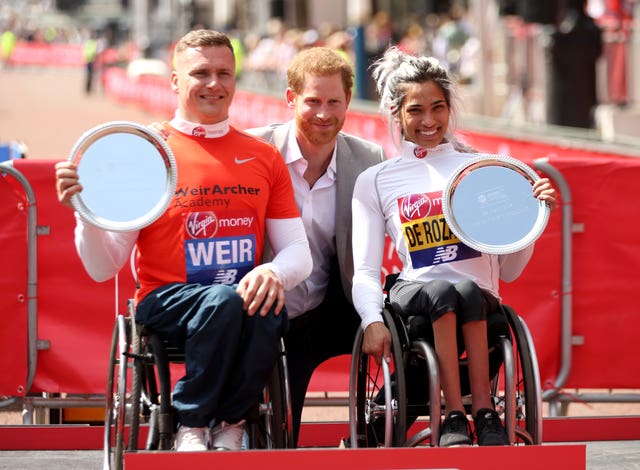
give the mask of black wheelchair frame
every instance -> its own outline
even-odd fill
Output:
[[[107,384],[104,438],[103,470],[123,470],[124,452],[134,452],[140,449],[139,434],[141,425],[148,426],[147,440],[144,446],[144,450],[169,450],[173,448],[176,423],[174,410],[171,404],[171,390],[170,363],[184,363],[184,354],[178,349],[171,346],[159,336],[145,329],[134,321],[133,306],[131,301],[127,315],[117,315],[112,337]],[[274,368],[269,382],[265,387],[260,400],[246,418],[250,449],[293,448],[292,410],[284,342],[281,338],[279,358]]]
[[[422,337],[414,337],[394,306],[387,301],[382,315],[392,337],[392,363],[378,365],[372,358],[362,352],[363,331],[359,331],[354,342],[350,375],[349,410],[351,447],[408,447],[418,445],[428,440],[431,447],[438,447],[440,425],[443,409],[439,380],[437,356],[430,342]],[[532,338],[525,322],[509,305],[501,305],[499,310],[492,314],[495,321],[503,323],[503,331],[489,340],[492,399],[504,423],[511,444],[533,445],[542,443],[542,416],[541,389],[537,359]],[[419,365],[425,371],[428,391],[419,403],[409,403],[406,370],[409,365]],[[428,417],[428,425],[412,436],[407,437],[408,429],[415,417]],[[466,361],[463,357],[460,362],[462,380],[466,375]],[[470,414],[470,396],[465,396],[465,405]],[[468,393],[468,387],[463,383],[463,393]]]

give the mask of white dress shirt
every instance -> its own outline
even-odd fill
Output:
[[[312,272],[308,278],[286,293],[286,298],[285,302],[289,318],[294,318],[318,306],[324,298],[329,279],[330,261],[336,252],[335,239],[336,181],[336,152],[335,148],[329,165],[326,171],[315,183],[311,189],[303,176],[307,166],[307,162],[303,157],[294,132],[293,126],[291,126],[285,160],[291,176],[294,190],[296,203],[300,212],[309,243],[313,264]]]

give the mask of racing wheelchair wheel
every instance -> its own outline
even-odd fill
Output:
[[[405,370],[406,353],[407,349],[406,342],[401,342],[394,318],[386,308],[382,311],[385,324],[390,331],[392,342],[391,360],[388,365],[385,361],[379,366],[373,358],[361,351],[364,332],[360,329],[354,342],[351,365],[349,401],[350,441],[351,448],[364,447],[398,447],[405,444],[407,429]]]
[[[508,305],[503,305],[503,309],[512,332],[513,341],[516,343],[514,351],[515,357],[515,435],[516,443],[528,445],[537,445],[542,444],[542,404],[539,368],[533,340],[525,321]]]
[[[134,369],[140,366],[139,361],[134,360],[140,349],[140,338],[135,328],[135,323],[127,316],[118,314],[112,336],[108,374],[105,413],[103,470],[121,470],[123,466],[123,455],[125,450],[136,450],[138,445],[137,439],[138,435],[137,430],[139,423],[140,395],[140,385],[137,378],[140,374]],[[128,378],[131,374],[132,380],[131,388],[127,387]],[[128,432],[127,424],[134,428],[136,432]]]
[[[279,356],[268,383],[263,392],[261,401],[257,406],[257,419],[252,419],[249,427],[250,439],[250,447],[256,449],[280,449],[293,448],[293,432],[291,399],[285,348],[283,339],[281,339]]]

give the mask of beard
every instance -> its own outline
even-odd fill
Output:
[[[320,129],[315,125],[317,121],[305,119],[298,116],[296,116],[296,125],[299,130],[312,145],[322,145],[330,143],[334,140],[344,124],[344,119],[340,120],[336,118],[320,123],[324,125],[329,123],[331,127],[325,127],[324,129]]]

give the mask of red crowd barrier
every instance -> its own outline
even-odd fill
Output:
[[[54,160],[35,160],[23,159],[14,161],[14,166],[28,181],[34,193],[37,212],[37,294],[37,339],[40,343],[35,378],[30,391],[24,386],[27,373],[27,280],[27,201],[24,189],[16,179],[9,175],[0,176],[0,219],[4,221],[0,234],[0,247],[4,268],[0,274],[0,308],[5,319],[5,325],[0,331],[0,355],[2,375],[0,379],[0,395],[22,396],[29,392],[72,393],[105,393],[110,340],[116,311],[124,312],[128,298],[132,296],[135,284],[128,269],[123,269],[119,276],[120,297],[116,300],[114,280],[96,284],[86,273],[76,253],[73,241],[74,215],[57,201],[54,182]]]
[[[76,44],[37,42],[22,41],[17,41],[9,59],[9,64],[20,66],[75,67],[81,67],[85,65],[83,54],[83,44]],[[108,48],[104,49],[98,56],[98,61],[100,65],[105,66],[122,62],[126,63],[131,58],[140,54],[133,47],[120,49]]]
[[[14,65],[63,66],[80,66],[84,65],[84,60],[82,54],[82,45],[78,44],[52,44],[41,42],[32,42],[18,41],[10,56],[10,63]]]

